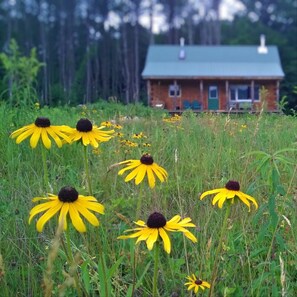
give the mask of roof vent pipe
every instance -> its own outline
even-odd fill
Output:
[[[261,54],[267,54],[268,52],[268,48],[266,46],[266,39],[264,34],[261,34],[260,37],[260,46],[258,48],[258,53]]]
[[[180,45],[179,58],[180,60],[184,60],[186,56],[184,46],[185,42],[185,38],[181,37],[180,40]]]

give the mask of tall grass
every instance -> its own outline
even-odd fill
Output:
[[[210,197],[200,201],[199,196],[203,191],[223,187],[229,179],[240,181],[241,190],[257,198],[259,209],[248,212],[246,207],[239,203],[232,206],[219,267],[215,296],[292,296],[296,293],[297,265],[296,246],[297,174],[296,142],[297,121],[295,117],[267,114],[260,116],[247,114],[243,115],[200,114],[184,113],[180,122],[172,124],[162,121],[167,114],[139,106],[122,106],[101,103],[93,106],[72,108],[71,107],[32,109],[13,109],[4,104],[0,105],[0,256],[0,287],[2,296],[41,296],[45,294],[43,277],[48,269],[48,259],[54,245],[57,220],[52,218],[41,234],[36,231],[34,222],[28,226],[28,214],[32,207],[31,198],[45,194],[40,146],[32,151],[27,141],[17,145],[9,136],[11,132],[22,126],[32,123],[40,115],[49,117],[54,125],[66,124],[73,127],[81,117],[87,117],[98,124],[109,119],[123,126],[124,138],[139,143],[138,147],[123,147],[117,137],[100,146],[100,151],[90,149],[90,169],[94,196],[106,207],[106,214],[100,218],[101,225],[98,229],[89,225],[87,234],[80,234],[71,228],[70,233],[73,253],[77,255],[76,263],[81,285],[85,296],[114,296],[133,296],[148,296],[152,293],[153,253],[149,252],[143,243],[136,246],[134,240],[118,241],[117,237],[132,226],[135,220],[146,219],[151,212],[160,210],[168,219],[177,214],[190,217],[197,227],[194,232],[198,239],[198,244],[185,242],[178,236],[171,236],[172,250],[170,255],[160,254],[159,295],[165,297],[190,295],[184,285],[186,276],[193,272],[203,279],[210,281],[214,264],[214,257],[225,211],[212,206]],[[47,153],[51,193],[57,193],[65,184],[74,186],[81,192],[87,194],[82,148],[78,143],[59,148],[54,145]],[[147,185],[135,186],[133,182],[125,183],[123,177],[116,175],[119,168],[110,166],[126,159],[138,159],[146,151],[150,152],[157,163],[165,168],[169,174],[168,182],[157,186],[153,191],[147,191]],[[71,269],[63,249],[59,249],[58,254],[53,258],[51,278],[53,296],[75,296],[76,291],[72,281]],[[272,157],[261,167],[263,159],[262,151]],[[147,138],[133,139],[133,133],[144,133]],[[136,210],[139,198],[141,202],[140,214],[136,217]],[[275,158],[275,152],[291,148],[280,153],[281,159]],[[279,172],[275,178],[275,161]],[[144,142],[149,143],[151,147],[142,146]],[[101,251],[104,258],[100,262]]]

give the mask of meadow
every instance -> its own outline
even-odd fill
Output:
[[[103,102],[88,106],[50,108],[37,106],[12,108],[3,102],[0,107],[0,296],[99,296],[104,297],[139,296],[160,296],[165,297],[196,296],[192,290],[187,291],[186,277],[193,274],[212,285],[211,279],[216,279],[211,296],[261,297],[265,296],[297,296],[297,215],[297,117],[277,114],[253,114],[235,115],[203,113],[196,115],[190,111],[172,118],[162,110],[154,110],[136,105],[126,106]],[[47,222],[42,232],[36,230],[36,217],[28,224],[29,212],[37,203],[31,201],[35,197],[45,197],[47,193],[57,194],[63,186],[72,186],[83,195],[88,195],[88,176],[92,185],[92,194],[105,208],[105,215],[98,215],[100,226],[94,227],[86,221],[87,232],[79,233],[69,221],[67,232],[63,232],[58,226],[57,214]],[[40,116],[48,117],[53,125],[67,125],[74,128],[79,118],[87,118],[97,125],[106,122],[106,130],[115,129],[114,137],[110,141],[101,143],[97,149],[90,146],[86,148],[90,176],[86,175],[83,145],[78,142],[57,147],[53,141],[51,149],[43,151],[41,141],[34,150],[30,147],[28,138],[19,144],[9,137],[13,131],[32,123]],[[137,227],[133,222],[140,220],[146,222],[150,214],[155,212],[162,213],[168,221],[177,214],[184,218],[189,216],[196,227],[189,229],[199,241],[195,244],[180,232],[170,232],[171,252],[166,254],[160,238],[150,252],[144,241],[136,244],[136,239],[118,239],[126,230]],[[128,159],[139,160],[144,153],[150,153],[155,162],[168,172],[168,180],[162,183],[157,179],[155,188],[149,188],[146,177],[138,186],[133,181],[125,182],[126,175],[117,175],[122,166],[117,163]],[[222,208],[212,204],[213,194],[200,200],[202,192],[223,187],[231,179],[239,182],[241,191],[254,197],[259,205],[258,210],[252,204],[250,211],[242,201],[236,198],[232,204],[226,201]],[[198,295],[210,296],[210,289],[199,289]],[[155,250],[159,241],[160,245],[157,263]],[[46,160],[47,178],[44,169],[44,156]],[[227,208],[231,213],[226,216]]]

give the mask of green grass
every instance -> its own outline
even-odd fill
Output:
[[[41,234],[36,231],[35,222],[28,226],[28,214],[33,205],[31,198],[46,194],[43,182],[43,171],[40,145],[32,151],[27,140],[18,145],[8,136],[16,129],[33,122],[40,115],[49,117],[53,125],[65,124],[73,127],[81,117],[87,117],[98,124],[109,119],[123,126],[124,138],[138,143],[139,147],[122,147],[117,137],[101,145],[99,154],[89,148],[91,176],[94,195],[106,208],[105,216],[100,216],[101,227],[95,228],[88,224],[87,234],[80,234],[70,227],[72,250],[79,253],[78,269],[80,281],[85,291],[85,295],[105,297],[104,278],[111,296],[131,296],[132,284],[136,283],[134,296],[149,296],[152,292],[153,266],[153,252],[149,252],[143,242],[136,246],[134,240],[120,240],[116,238],[133,225],[133,221],[140,219],[145,220],[154,211],[162,212],[168,220],[176,214],[190,217],[197,226],[193,232],[198,239],[197,245],[185,239],[179,233],[171,235],[172,251],[168,256],[161,248],[158,284],[160,297],[191,296],[184,285],[186,275],[194,273],[204,280],[210,281],[214,264],[214,257],[224,217],[226,204],[222,209],[212,206],[210,196],[200,202],[199,197],[202,192],[224,186],[229,179],[240,181],[242,191],[255,197],[260,205],[257,211],[252,207],[251,213],[243,203],[233,204],[224,243],[214,296],[292,296],[296,293],[297,263],[296,249],[297,171],[297,117],[268,114],[231,116],[216,114],[201,114],[197,116],[190,112],[185,113],[179,124],[170,124],[162,121],[165,113],[140,106],[124,106],[102,103],[93,106],[32,109],[12,108],[4,104],[0,105],[0,250],[3,262],[0,266],[0,280],[1,296],[43,296],[43,276],[48,266],[47,261],[57,225],[56,219],[51,219]],[[47,153],[50,185],[55,195],[64,185],[72,185],[82,194],[87,194],[82,145],[72,144],[59,149],[54,145]],[[138,188],[133,181],[125,184],[123,176],[116,175],[120,167],[109,167],[126,159],[138,159],[146,151],[150,152],[157,163],[166,169],[169,175],[168,183],[158,184],[152,192],[144,182]],[[56,256],[52,258],[53,272],[50,279],[54,282],[52,296],[58,296],[59,288],[65,286],[64,296],[76,296],[74,287],[65,285],[65,278],[69,280],[69,262],[61,245]],[[132,134],[144,132],[147,138],[133,139]],[[141,203],[141,215],[136,217],[137,203]],[[261,153],[249,153],[259,151],[269,154],[265,163]],[[142,147],[144,142],[150,143],[151,147]],[[208,295],[208,289],[200,295]],[[283,149],[292,149],[277,153]]]

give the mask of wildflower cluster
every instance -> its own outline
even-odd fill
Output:
[[[29,225],[36,216],[40,215],[36,222],[36,228],[38,232],[42,232],[46,223],[57,214],[59,226],[68,231],[69,221],[78,232],[87,232],[86,221],[96,228],[101,224],[97,215],[104,215],[105,207],[93,196],[89,168],[87,148],[91,146],[95,155],[100,153],[101,144],[108,142],[113,138],[117,138],[121,147],[130,148],[141,147],[146,148],[152,146],[147,141],[147,135],[143,132],[131,134],[131,139],[124,139],[124,132],[114,130],[122,130],[122,126],[108,121],[102,121],[99,127],[87,118],[80,118],[74,128],[67,126],[54,126],[48,118],[38,117],[34,123],[23,127],[13,132],[11,136],[18,144],[30,137],[30,147],[35,149],[40,142],[42,147],[50,150],[52,139],[59,148],[75,142],[83,146],[85,172],[87,179],[88,195],[82,195],[72,186],[62,187],[57,194],[48,194],[42,197],[33,198],[33,202],[42,202],[31,209],[29,216]],[[177,215],[167,220],[162,211],[153,211],[146,221],[138,220],[134,222],[136,227],[125,231],[118,239],[137,239],[135,244],[145,241],[147,249],[151,252],[155,247],[153,290],[153,296],[157,295],[157,282],[156,277],[158,273],[158,246],[160,241],[163,245],[164,251],[168,254],[172,252],[171,234],[181,234],[193,243],[198,243],[195,233],[195,225],[190,217]],[[161,166],[157,164],[150,153],[146,152],[139,158],[120,161],[110,167],[125,166],[118,171],[119,176],[125,175],[124,182],[134,181],[136,186],[142,183],[148,185],[148,190],[154,189],[159,181],[161,185],[168,180],[168,172]],[[239,181],[229,180],[224,187],[207,191],[201,194],[200,201],[208,195],[215,195],[212,201],[212,205],[217,205],[221,209],[225,203],[229,209],[237,201],[241,202],[247,206],[250,212],[251,204],[258,208],[258,204],[255,198],[240,191]],[[188,291],[193,291],[196,295],[200,290],[213,289],[215,283],[216,269],[214,269],[211,283],[202,280],[194,274],[189,275],[185,284]],[[178,114],[170,118],[163,119],[163,122],[177,125],[181,124],[181,118]],[[226,218],[223,225],[222,232],[226,230],[226,221],[230,212],[226,212]],[[218,256],[222,244],[221,240],[218,245],[217,254]],[[158,204],[154,204],[151,209],[158,209]],[[83,113],[87,109],[83,107]],[[214,262],[217,263],[217,256]],[[189,231],[191,227],[193,231]]]

